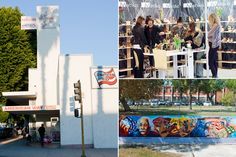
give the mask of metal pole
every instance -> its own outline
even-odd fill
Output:
[[[84,136],[84,132],[83,117],[83,104],[82,97],[81,86],[80,84],[80,88],[81,100],[81,127],[82,141],[82,153],[81,157],[86,157],[85,152]]]
[[[206,66],[207,74],[207,78],[209,78],[209,70],[208,55],[209,51],[208,38],[208,24],[207,26],[208,22],[208,16],[207,18],[208,11],[207,4],[207,0],[204,0],[204,5],[205,3],[204,7],[205,11],[205,44],[206,48],[205,46],[206,52]]]

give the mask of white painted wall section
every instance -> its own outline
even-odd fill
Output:
[[[84,115],[84,124],[85,140],[85,144],[93,144],[92,121],[93,112],[92,114],[91,89],[90,68],[92,65],[92,55],[72,55],[70,56],[60,56],[59,65],[59,80],[60,102],[60,107],[61,105],[60,114],[61,138],[61,145],[81,145],[81,126],[80,119],[74,117],[74,108],[79,106],[78,102],[74,101],[74,85],[79,79],[81,82],[81,88],[83,93]]]

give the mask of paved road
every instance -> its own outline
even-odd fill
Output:
[[[46,146],[43,148],[40,147],[40,145],[27,146],[24,140],[17,140],[15,141],[11,141],[11,143],[2,143],[0,140],[0,157],[80,157],[81,155],[81,149],[75,148],[60,148],[58,145],[54,145]],[[117,157],[117,150],[115,149],[86,149],[86,157]]]

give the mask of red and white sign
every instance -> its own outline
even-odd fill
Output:
[[[37,29],[36,18],[35,17],[25,16],[21,16],[21,30],[32,30]]]
[[[92,88],[118,88],[118,81],[117,76],[118,76],[117,72],[118,74],[118,69],[113,67],[100,67],[102,68],[96,67],[98,68],[92,68],[92,70],[91,72],[93,76],[92,77]]]
[[[2,109],[4,111],[35,111],[50,110],[55,110],[57,109],[56,105],[48,105],[46,106],[3,106]]]

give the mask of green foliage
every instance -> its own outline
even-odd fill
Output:
[[[216,14],[220,17],[222,17],[223,11],[223,9],[221,8],[217,8],[216,10]]]
[[[233,79],[229,80],[226,80],[226,84],[225,82],[227,88],[234,92],[236,95],[236,80],[231,80]]]
[[[172,84],[176,92],[177,90],[180,94],[180,99],[182,99],[182,96],[185,92],[187,94],[189,87],[188,83],[186,79],[181,79],[177,80],[172,80]]]
[[[161,80],[120,80],[119,88],[120,90],[120,98],[124,97],[127,99],[135,100],[148,99],[154,98],[159,91],[160,93],[160,91],[162,87],[163,81]]]
[[[231,80],[226,80],[225,83],[227,88],[231,91],[232,91],[233,95],[232,93],[233,97],[232,95],[232,101],[230,105],[236,105],[235,102],[236,104],[236,95],[235,97],[236,93],[236,80],[235,80],[229,79]]]
[[[224,88],[225,86],[225,81],[223,80],[209,80],[205,79],[200,81],[202,82],[201,86],[201,91],[207,94],[214,93],[217,91],[218,91]]]
[[[157,93],[161,90],[163,82],[162,80],[120,80],[119,85],[119,95],[120,101],[126,111],[130,110],[129,106],[127,104],[127,100],[133,100],[150,99],[155,97]]]
[[[224,106],[233,106],[234,104],[234,93],[232,92],[228,92],[228,93],[224,95],[221,101]]]
[[[20,29],[20,21],[22,14],[18,8],[8,8],[2,7],[0,10],[0,68],[0,103],[6,103],[6,100],[1,96],[1,92],[6,91],[14,91],[27,90],[28,86],[28,68],[36,67],[36,49],[35,45],[36,41],[30,41],[31,38],[33,38],[32,33]]]
[[[0,106],[0,123],[1,123],[7,122],[8,116],[9,118],[9,113],[7,112],[3,112]]]

